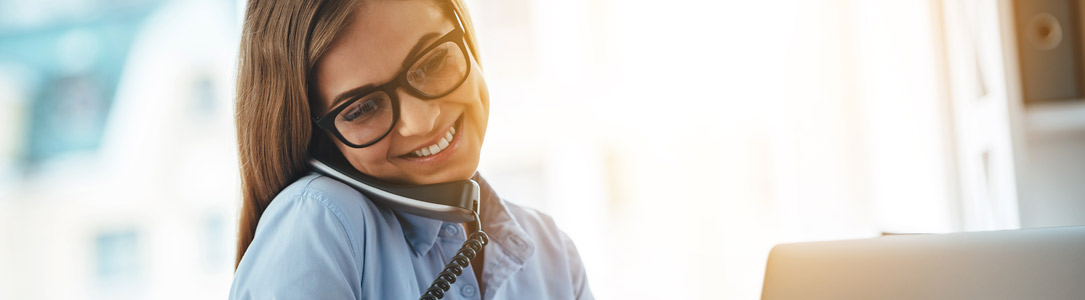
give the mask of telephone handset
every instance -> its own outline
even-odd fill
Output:
[[[474,222],[477,231],[471,233],[460,249],[420,298],[420,300],[434,300],[443,298],[444,292],[448,291],[457,278],[488,242],[488,236],[483,232],[479,215],[480,188],[477,182],[470,180],[464,180],[442,183],[412,186],[386,183],[358,171],[336,150],[318,147],[311,152],[309,163],[315,171],[340,181],[358,190],[380,205],[384,205],[397,210],[425,217],[456,223]]]
[[[310,164],[315,171],[338,180],[358,190],[379,204],[401,211],[421,216],[449,222],[462,223],[473,221],[475,213],[478,209],[480,194],[480,186],[472,180],[461,180],[449,182],[414,186],[408,185],[399,185],[383,182],[357,171],[338,151],[313,151],[311,155]]]

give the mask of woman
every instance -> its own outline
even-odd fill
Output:
[[[387,182],[418,185],[473,178],[482,186],[481,213],[482,228],[489,236],[489,242],[444,294],[444,299],[593,299],[574,243],[546,215],[501,200],[475,171],[487,125],[489,102],[470,19],[461,0],[281,1],[249,0],[245,16],[239,64],[237,118],[243,201],[240,219],[237,268],[230,299],[414,299],[422,295],[467,238],[465,225],[430,219],[376,205],[359,192],[331,178],[311,173],[306,163],[312,148],[337,149],[356,170]]]

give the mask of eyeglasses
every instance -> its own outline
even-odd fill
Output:
[[[471,68],[464,41],[464,32],[457,15],[455,28],[418,53],[420,54],[405,60],[404,68],[390,82],[353,92],[353,96],[323,116],[312,120],[321,128],[330,132],[346,145],[355,148],[363,148],[377,143],[390,133],[398,121],[400,113],[399,99],[396,92],[399,88],[403,88],[406,92],[422,100],[430,100],[442,97],[457,89],[466,79]]]

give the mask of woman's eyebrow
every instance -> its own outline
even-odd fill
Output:
[[[428,41],[439,35],[437,32],[430,32],[422,36],[410,50],[401,64],[405,68],[409,67],[410,60],[414,57],[426,46]],[[376,85],[374,84],[367,84],[365,85],[359,86],[343,92],[332,99],[334,99],[328,110],[329,111],[340,105],[340,103],[356,95],[360,92]],[[397,71],[396,75],[400,74]]]
[[[440,34],[436,32],[431,32],[422,36],[416,44],[412,48],[407,55],[403,60],[402,64],[404,68],[409,67],[406,65],[411,62],[410,60],[416,56],[424,47],[428,45],[428,41],[438,36]]]

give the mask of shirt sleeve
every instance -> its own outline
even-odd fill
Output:
[[[574,294],[578,300],[595,300],[588,283],[586,270],[573,241],[563,232],[559,231],[563,243],[565,247],[569,264],[569,268],[573,286],[572,289]]]
[[[343,221],[342,212],[320,193],[302,193],[279,199],[275,199],[262,216],[253,241],[244,255],[235,273],[229,299],[360,299],[360,279],[358,250],[353,247],[354,243]]]

